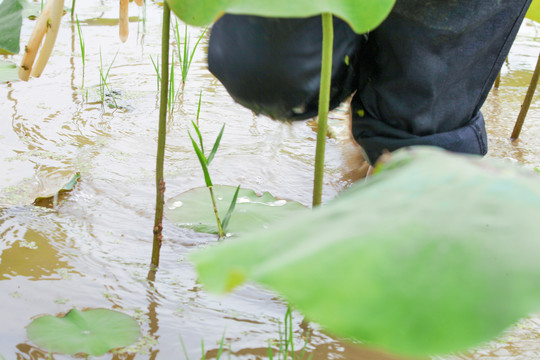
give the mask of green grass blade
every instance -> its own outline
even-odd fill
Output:
[[[204,148],[202,136],[199,128],[196,123],[192,121],[192,123],[198,136],[201,151],[204,155]],[[208,160],[206,163],[208,164]]]
[[[172,111],[174,103],[174,61],[171,61],[170,73],[169,84],[168,103],[169,110]]]
[[[184,51],[182,65],[182,80],[185,84],[186,79],[187,81],[188,67],[189,43],[187,22],[185,25],[184,44]]]
[[[189,132],[188,133],[190,138],[192,142],[193,147],[196,153],[199,160],[204,174],[206,186],[209,187],[213,186],[209,173],[207,165],[207,161],[204,155],[201,151],[199,147]]]
[[[157,90],[159,91],[160,84],[161,80],[161,75],[159,69],[159,58],[157,59],[157,63],[156,63],[151,55],[150,54],[150,58],[152,62],[154,68],[157,76]]]
[[[196,119],[197,127],[199,124],[199,118],[201,106],[202,94],[202,89],[200,92],[198,103],[197,114]]]
[[[205,352],[204,343],[204,339],[201,339],[201,350],[202,354],[201,356],[201,360],[205,360]]]
[[[225,330],[224,331],[222,337],[220,341],[220,345],[217,353],[216,360],[219,360],[222,354],[224,346]]]
[[[219,147],[220,142],[224,131],[225,125],[224,123],[220,131],[220,132],[217,137],[212,149],[207,159],[207,163],[209,166],[216,153]]]
[[[117,51],[114,57],[107,70],[105,77],[105,79],[108,79],[110,71],[117,57],[118,53],[118,51]]]
[[[184,343],[183,340],[182,336],[180,334],[180,337],[179,337],[183,350],[185,357],[186,360],[190,360]]]
[[[188,71],[191,65],[192,60],[198,45],[206,32],[208,28],[207,26],[203,31],[201,35],[199,37],[191,53],[190,58],[188,64]],[[186,71],[186,75],[187,77],[187,73]]]
[[[178,21],[175,21],[175,33],[177,48],[178,56],[180,65],[182,68],[182,57],[181,48],[180,37],[179,32]]]
[[[238,195],[240,189],[240,185],[239,184],[234,194],[232,199],[228,210],[227,213],[222,222],[222,229],[226,232],[230,219],[235,208]]]

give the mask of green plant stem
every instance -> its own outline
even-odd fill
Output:
[[[76,0],[72,0],[71,15],[72,20],[74,16],[74,12]]]
[[[162,225],[164,202],[165,183],[164,180],[164,160],[166,136],[166,127],[169,72],[169,42],[170,20],[170,9],[168,4],[164,1],[163,8],[162,43],[162,65],[160,105],[158,139],[156,170],[156,202],[155,221],[153,231],[153,245],[151,261],[151,268],[150,272],[155,272],[159,265],[159,260],[160,250],[162,243]]]
[[[314,187],[313,192],[313,207],[320,205],[322,196],[322,191],[324,168],[324,161],[326,140],[327,128],[327,122],[330,99],[331,76],[332,66],[333,44],[333,28],[332,15],[329,13],[322,13],[322,19],[323,37],[321,74],[319,100],[318,117],[318,129],[316,149],[315,160]]]
[[[211,196],[213,207],[213,208],[216,218],[218,229],[218,233],[219,239],[223,238],[225,236],[221,223],[219,216],[214,194],[212,186],[208,186],[209,191]]]
[[[533,98],[535,93],[536,88],[539,80],[540,74],[540,53],[538,59],[538,60],[527,92],[515,125],[511,137],[512,140],[516,140],[519,136],[526,117]]]

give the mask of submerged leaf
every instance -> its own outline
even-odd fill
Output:
[[[73,355],[79,353],[89,354],[95,356],[100,356],[113,349],[127,346],[135,342],[140,337],[140,329],[138,323],[128,315],[116,311],[105,309],[95,309],[83,311],[72,309],[65,317],[45,316],[35,319],[27,328],[28,337],[37,344],[48,351]]]
[[[301,210],[306,209],[300,203],[276,199],[268,193],[258,196],[253,190],[241,188],[238,193],[234,212],[229,217],[229,222],[227,226],[227,232],[236,234],[258,229],[266,228],[272,223],[284,219]],[[179,195],[167,201],[165,208],[165,216],[172,222],[179,226],[190,228],[196,231],[214,234],[218,233],[215,216],[207,188],[195,188]],[[224,214],[228,210],[237,188],[232,186],[214,185],[213,188],[219,213]]]
[[[80,181],[81,177],[80,173],[76,173],[58,192],[50,195],[36,198],[33,204],[36,206],[40,206],[50,208],[54,208],[58,202],[64,200],[66,197],[67,193],[71,192],[77,183]]]
[[[456,155],[438,150],[420,148],[396,152],[381,171],[366,182],[357,184],[327,205],[291,218],[267,231],[261,231],[192,254],[202,283],[208,290],[223,292],[248,279],[261,283],[279,292],[310,319],[319,323],[335,334],[360,340],[369,345],[408,355],[427,355],[461,350],[493,338],[520,318],[540,308],[540,263],[537,258],[540,253],[540,177],[530,172],[470,156]]]
[[[19,0],[3,0],[0,6],[0,54],[15,54],[19,52],[20,48],[19,41],[20,43],[20,33],[22,25],[22,12],[23,8]]]
[[[396,0],[292,0],[211,0],[166,0],[172,10],[180,19],[192,25],[203,26],[211,23],[224,12],[235,14],[255,15],[269,17],[306,17],[328,12],[333,14],[348,22],[356,33],[365,33],[377,27],[386,17],[390,12]]]

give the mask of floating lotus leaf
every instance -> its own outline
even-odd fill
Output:
[[[4,0],[0,5],[0,54],[14,54],[18,53],[20,48],[19,44],[19,40],[22,23],[22,12],[23,8],[19,0]],[[3,81],[0,77],[0,82],[4,82]]]
[[[226,232],[236,234],[258,229],[264,229],[274,222],[288,217],[293,213],[306,209],[302,204],[295,202],[276,199],[267,192],[259,196],[252,190],[240,188],[235,209],[230,219]],[[208,188],[202,187],[187,191],[167,201],[165,208],[165,216],[172,222],[179,226],[193,229],[194,231],[216,234],[218,233],[217,225]],[[236,190],[234,186],[214,185],[213,189],[216,199],[219,215],[224,218]]]
[[[377,27],[389,14],[396,0],[269,0],[166,0],[175,14],[184,21],[192,25],[202,26],[210,24],[223,13],[254,15],[269,17],[307,17],[329,12],[345,20],[358,33],[364,33]]]
[[[39,346],[51,352],[57,352],[72,355],[79,353],[100,356],[113,349],[130,345],[140,337],[140,329],[138,323],[128,315],[116,311],[105,309],[95,309],[83,311],[72,309],[65,317],[45,316],[35,319],[27,328],[28,338]]]
[[[257,232],[196,252],[192,255],[202,284],[209,290],[221,292],[230,290],[247,279],[261,283],[279,292],[309,319],[318,322],[329,331],[344,337],[357,339],[368,345],[407,355],[428,355],[462,350],[493,338],[520,318],[540,308],[540,260],[540,176],[534,172],[469,156],[455,155],[439,150],[418,148],[396,152],[385,164],[378,167],[381,171],[366,182],[358,183],[325,206],[293,216],[269,230]]]

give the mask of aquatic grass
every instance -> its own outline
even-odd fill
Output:
[[[226,234],[226,232],[230,219],[235,208],[238,195],[240,189],[240,185],[237,187],[225,216],[222,221],[220,219],[213,189],[213,185],[208,168],[218,150],[224,131],[225,125],[224,123],[216,139],[208,156],[205,155],[203,138],[198,125],[201,105],[201,98],[202,94],[200,93],[196,119],[197,122],[191,121],[197,135],[198,143],[188,130],[188,134],[191,140],[193,148],[197,156],[203,171],[206,186],[209,190],[218,229],[218,235],[221,240]]]
[[[221,359],[224,349],[225,333],[225,329],[219,343],[219,347],[215,359],[217,360]],[[185,358],[185,360],[189,360],[189,357],[182,337],[180,334],[179,338],[181,343]],[[201,360],[206,360],[206,353],[204,345],[204,339],[201,339]],[[230,349],[229,351],[229,359],[230,357]]]
[[[188,26],[189,25],[185,24],[184,35],[184,45],[182,49],[180,38],[180,33],[178,23],[176,20],[175,25],[175,32],[177,48],[178,56],[181,69],[182,81],[182,88],[187,80],[188,73],[196,50],[201,40],[209,27],[205,28],[199,37],[193,49],[190,52],[190,40],[188,32]]]
[[[223,228],[223,224],[220,219],[213,189],[213,185],[208,168],[219,146],[225,126],[224,123],[219,134],[208,157],[207,158],[201,149],[204,149],[204,144],[198,127],[192,120],[192,124],[199,137],[199,144],[193,139],[192,134],[187,131],[190,138],[195,152],[199,160],[204,176],[206,187],[208,188],[211,198],[218,229],[218,233],[219,239],[223,238],[225,235]],[[236,196],[232,198],[236,202]],[[239,189],[238,187],[236,195],[237,195]]]
[[[85,70],[85,62],[86,58],[85,53],[86,55],[85,48],[85,43],[80,24],[77,16],[76,18],[76,22],[79,39],[79,42],[81,54],[82,63],[83,67],[82,72],[82,83],[81,88],[84,88]],[[72,2],[74,3],[76,1],[75,0]]]
[[[100,50],[100,65],[99,72],[100,76],[99,93],[102,104],[104,104],[105,100],[105,90],[107,90],[111,97],[113,101],[116,108],[118,107],[115,97],[110,87],[108,82],[111,69],[115,61],[118,54],[118,50],[106,71],[104,71],[102,55],[101,47]]]
[[[293,328],[292,321],[292,311],[289,305],[285,314],[284,321],[284,329],[282,333],[281,329],[281,325],[278,326],[278,334],[279,338],[278,343],[277,359],[279,360],[283,359],[284,360],[292,359],[293,360],[301,360],[304,358],[307,347],[310,340],[310,335],[308,334],[304,339],[304,343],[301,351],[299,356],[296,355],[294,348]],[[268,359],[273,360],[275,355],[274,354],[271,343],[269,343],[268,348]],[[310,360],[313,355],[309,355],[308,360]]]

